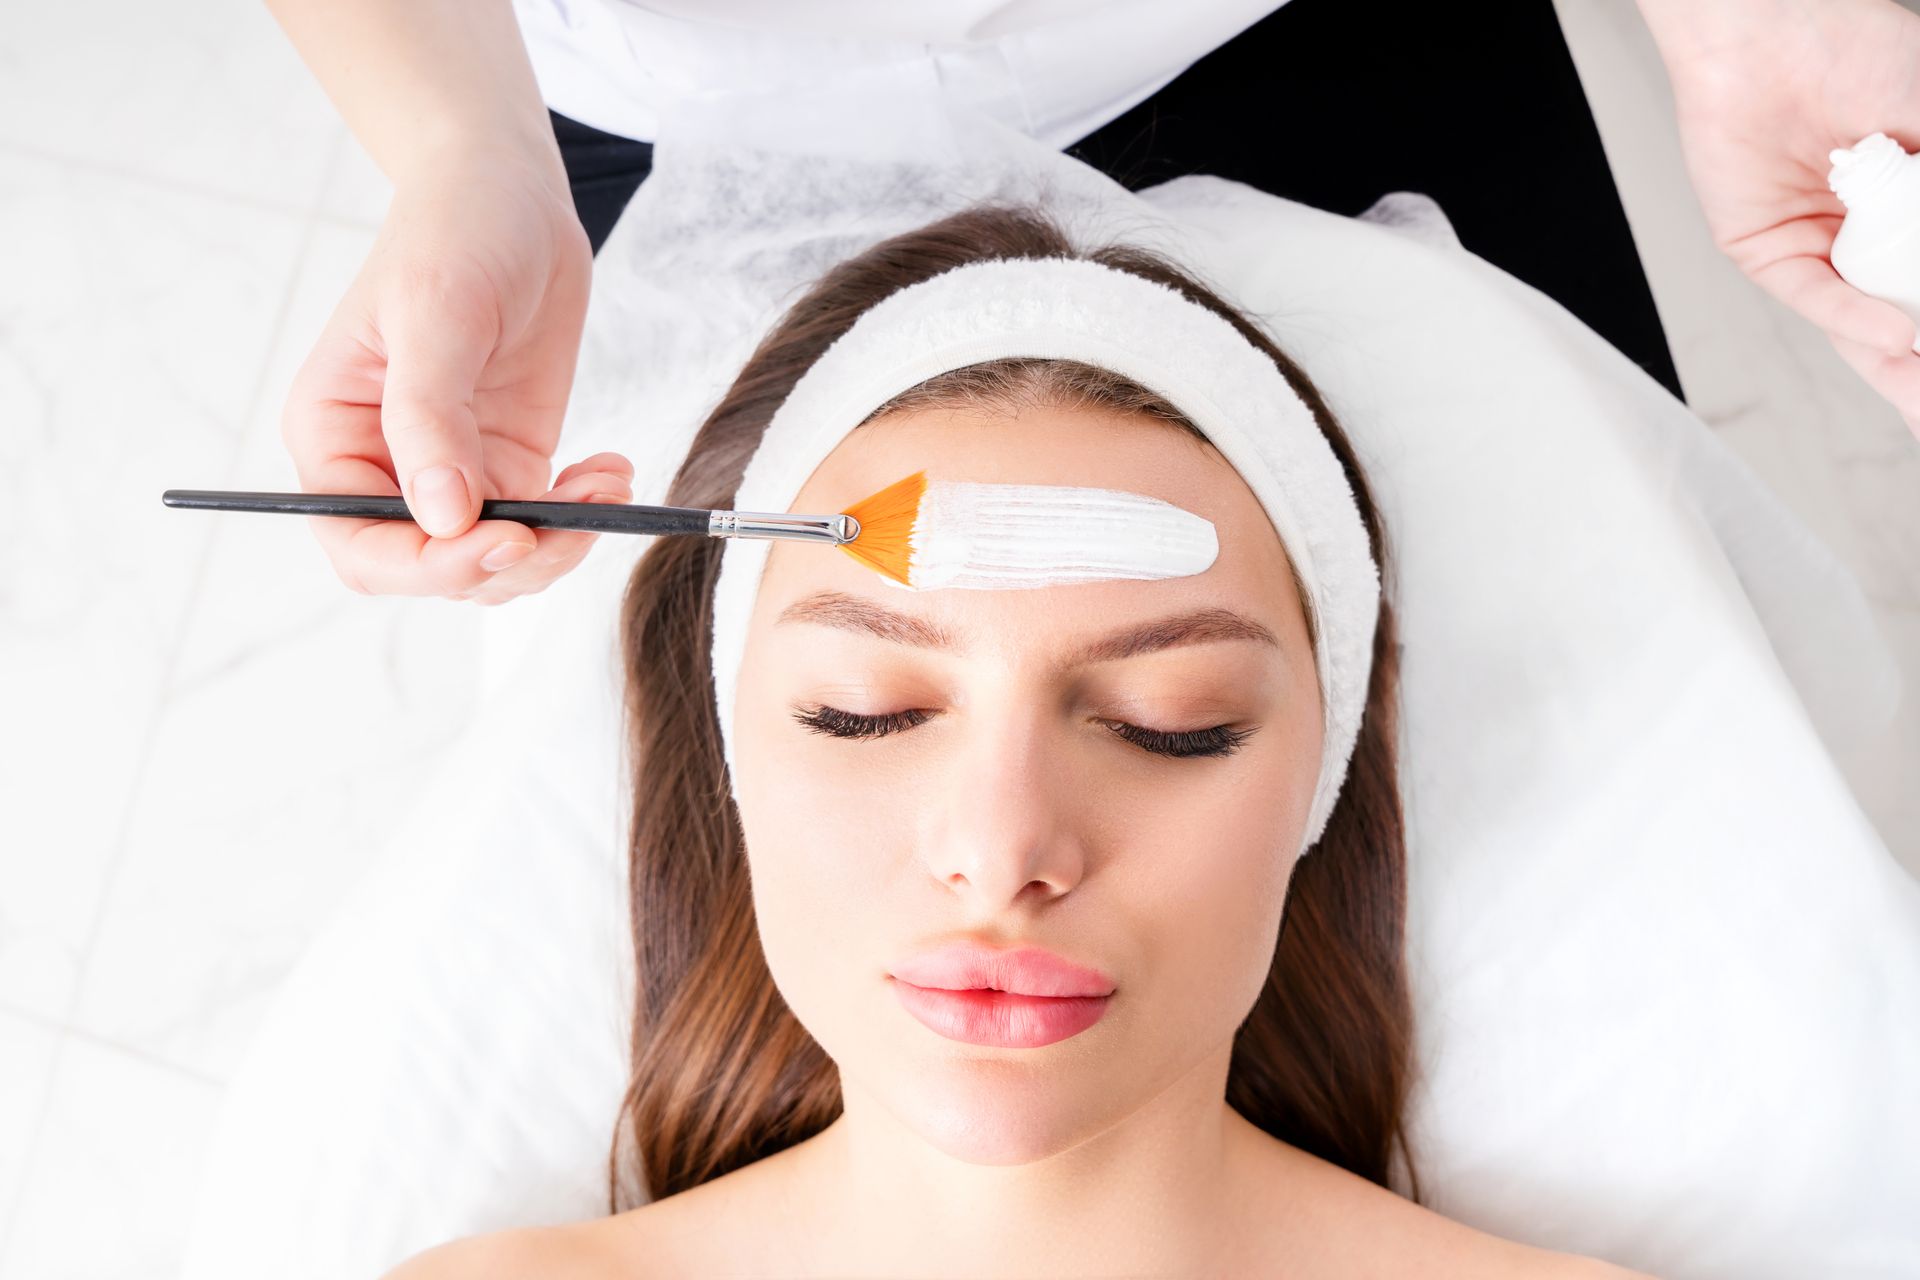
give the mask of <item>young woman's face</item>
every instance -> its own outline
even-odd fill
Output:
[[[1018,590],[900,590],[832,547],[774,542],[750,624],[733,723],[740,806],[760,937],[779,992],[843,1075],[926,1141],[970,1163],[1029,1163],[1094,1137],[1227,1048],[1266,977],[1322,751],[1322,711],[1306,620],[1281,543],[1254,494],[1212,447],[1161,421],[1103,410],[1049,409],[1008,417],[961,410],[893,414],[852,432],[810,477],[791,509],[833,512],[921,468],[936,479],[1099,487],[1158,497],[1214,522],[1220,555],[1204,574],[1156,581],[1124,580]],[[1039,946],[1096,975],[1102,999],[923,994],[897,977],[917,954],[967,940],[998,950]],[[1243,735],[1227,754],[1156,754],[1156,734],[1187,734],[1184,750],[1220,748],[1219,725]],[[1136,632],[1139,640],[1086,662],[1082,650]]]

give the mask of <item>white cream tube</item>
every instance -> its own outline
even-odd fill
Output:
[[[928,482],[910,538],[909,588],[1021,589],[1111,579],[1158,579],[1192,575],[1206,570],[1218,556],[1217,534],[1213,523],[1165,501],[1128,492],[1082,487],[996,484],[933,480]]]
[[[1909,155],[1897,141],[1882,132],[1874,132],[1850,148],[1831,150],[1828,184],[1848,210],[1829,250],[1830,263],[1838,274],[1859,291],[1895,305],[1920,325],[1920,237],[1914,234],[1920,223],[1920,155]],[[1920,354],[1920,338],[1918,334],[1911,350]]]

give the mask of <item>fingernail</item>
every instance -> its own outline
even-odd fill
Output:
[[[469,509],[469,496],[463,474],[455,467],[442,465],[417,473],[413,481],[413,500],[410,506],[417,522],[431,534],[450,532],[459,525]]]
[[[490,550],[480,561],[481,567],[491,572],[507,568],[523,559],[535,549],[534,545],[516,541],[501,542]]]
[[[604,492],[589,495],[586,500],[590,502],[613,503],[624,503],[626,499],[625,495]]]

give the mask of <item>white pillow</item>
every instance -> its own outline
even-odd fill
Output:
[[[761,118],[687,115],[603,253],[564,454],[619,447],[640,464],[635,501],[658,501],[696,423],[794,289],[838,257],[980,195],[1048,192],[1087,229],[1169,249],[1258,317],[1319,385],[1359,449],[1390,528],[1403,647],[1404,783],[1411,845],[1409,947],[1422,1071],[1410,1116],[1429,1204],[1471,1225],[1540,1246],[1601,1256],[1669,1278],[1920,1275],[1920,892],[1864,818],[1827,755],[1890,712],[1898,679],[1852,579],[1682,404],[1557,304],[1463,250],[1430,200],[1396,194],[1361,219],[1340,218],[1213,178],[1186,178],[1136,196],[1016,135],[961,120],[940,133],[899,125],[914,151],[864,150],[783,103],[797,138],[833,136],[839,154],[756,153],[740,140]],[[604,1214],[606,1153],[625,1076],[629,994],[615,606],[640,540],[605,537],[583,568],[542,595],[488,613],[489,643],[510,642],[487,712],[372,878],[316,944],[276,1002],[228,1096],[195,1221],[186,1279],[368,1276],[452,1236]]]

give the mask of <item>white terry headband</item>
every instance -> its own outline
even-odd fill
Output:
[[[893,293],[865,312],[802,376],[772,418],[734,496],[734,509],[787,512],[807,478],[853,428],[894,396],[946,371],[1002,358],[1054,358],[1078,361],[1122,374],[1163,397],[1188,417],[1239,473],[1262,504],[1304,586],[1324,710],[1324,756],[1300,852],[1318,841],[1343,784],[1365,707],[1380,592],[1379,576],[1352,489],[1313,414],[1272,361],[1220,315],[1162,284],[1103,264],[1066,258],[992,260],[958,267]],[[737,776],[730,723],[748,625],[772,542],[759,538],[726,539],[713,603],[712,671],[729,776]]]

